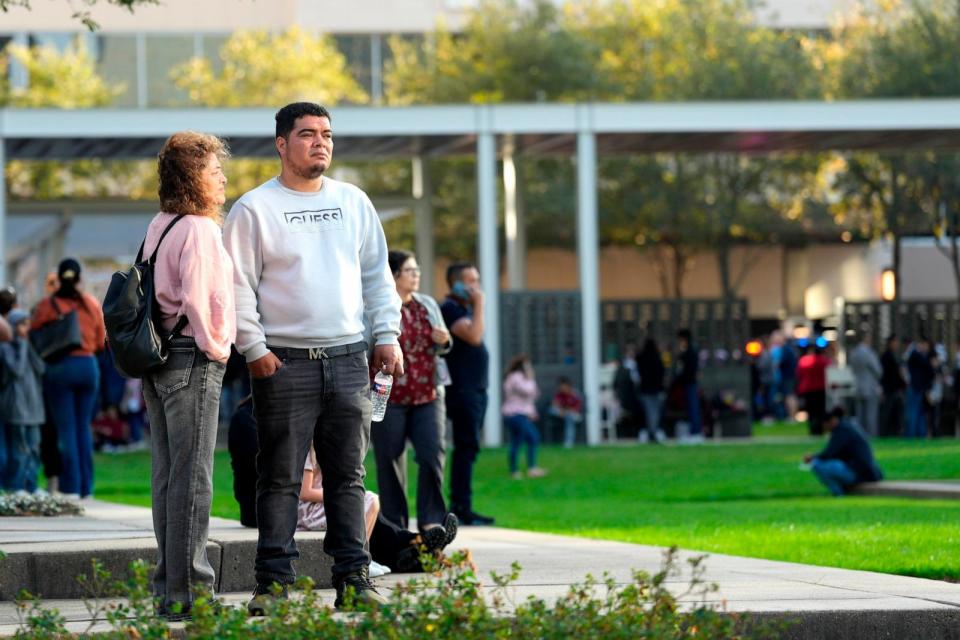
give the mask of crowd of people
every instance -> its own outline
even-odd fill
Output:
[[[634,344],[626,344],[614,377],[613,386],[620,413],[619,421],[629,425],[641,443],[663,443],[667,439],[663,417],[668,406],[674,407],[678,414],[673,423],[674,434],[678,442],[693,444],[704,442],[700,384],[699,385],[700,355],[689,329],[682,328],[676,333],[676,351],[672,354],[662,351],[655,338],[647,338],[639,352]],[[672,366],[667,366],[668,358]]]
[[[74,498],[89,497],[93,492],[94,419],[104,420],[104,394],[108,389],[101,376],[105,331],[100,302],[81,288],[81,264],[69,257],[60,263],[57,272],[48,279],[47,293],[30,312],[20,308],[16,292],[10,287],[0,294],[0,456],[0,490],[40,492],[38,478],[41,468],[47,479],[47,488]],[[118,398],[114,409],[118,411],[122,400]]]
[[[876,352],[871,334],[864,330],[854,341],[847,353],[846,362],[853,379],[849,419],[854,419],[870,437],[929,437],[937,433],[946,389],[953,388],[955,397],[960,387],[960,376],[946,368],[946,350],[924,336],[903,342],[897,335],[887,336],[881,353]],[[752,359],[754,417],[763,420],[796,420],[801,411],[805,412],[811,435],[822,435],[827,406],[827,369],[836,362],[835,345],[824,340],[787,340],[780,331],[763,338],[763,351]]]

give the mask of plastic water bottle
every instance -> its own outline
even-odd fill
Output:
[[[372,421],[379,422],[383,420],[385,413],[393,382],[393,377],[380,370],[374,378],[371,390],[372,414]]]

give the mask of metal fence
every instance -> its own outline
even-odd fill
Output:
[[[713,299],[689,299],[685,300],[606,300],[601,303],[601,316],[604,359],[610,360],[618,358],[624,345],[631,343],[639,345],[647,337],[653,337],[663,349],[675,343],[677,329],[688,328],[692,332],[695,343],[710,353],[710,360],[723,360],[723,355],[742,350],[749,337],[749,320],[746,299],[737,299],[729,302]]]
[[[960,302],[955,300],[943,301],[933,300],[929,301],[884,302],[875,301],[863,302],[847,302],[844,306],[844,329],[858,332],[871,331],[875,347],[882,350],[882,341],[891,334],[897,334],[903,341],[925,336],[935,344],[944,345],[947,357],[952,361],[960,344]]]

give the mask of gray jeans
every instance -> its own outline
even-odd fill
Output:
[[[858,395],[856,398],[856,405],[857,417],[863,430],[870,436],[875,437],[879,435],[878,428],[878,417],[880,402],[880,396],[866,396]]]
[[[337,577],[368,565],[370,557],[364,547],[366,539],[364,513],[364,459],[369,441],[371,410],[368,366],[365,351],[329,358],[313,360],[293,358],[293,350],[271,347],[284,366],[268,378],[251,380],[259,443],[257,495],[257,518],[259,534],[255,568],[257,582],[290,584],[296,579],[292,561],[300,557],[294,539],[297,520],[297,508],[305,461],[312,442],[321,472],[328,526],[323,549],[334,558],[333,575]]]
[[[406,529],[409,524],[409,510],[407,498],[407,439],[413,446],[418,467],[417,502],[417,514],[418,526],[422,529],[425,525],[442,523],[446,511],[442,493],[445,456],[444,434],[436,417],[436,402],[412,406],[388,404],[383,422],[372,426],[372,440],[377,468],[377,475],[382,515],[392,523]]]
[[[155,595],[167,607],[175,603],[192,604],[194,588],[204,587],[213,592],[215,573],[209,562],[206,551],[212,494],[213,459],[217,433],[219,401],[225,365],[211,361],[197,348],[192,338],[175,338],[171,343],[169,359],[163,368],[144,377],[143,391],[151,427],[152,465],[152,510],[154,527],[158,545],[158,562],[153,581]]]

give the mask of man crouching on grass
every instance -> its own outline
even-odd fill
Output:
[[[825,419],[824,428],[830,437],[826,447],[818,454],[805,456],[804,461],[810,464],[813,472],[834,496],[844,495],[857,483],[880,481],[884,476],[875,461],[871,447],[864,433],[853,421],[846,419],[844,410],[839,406],[829,412]]]

